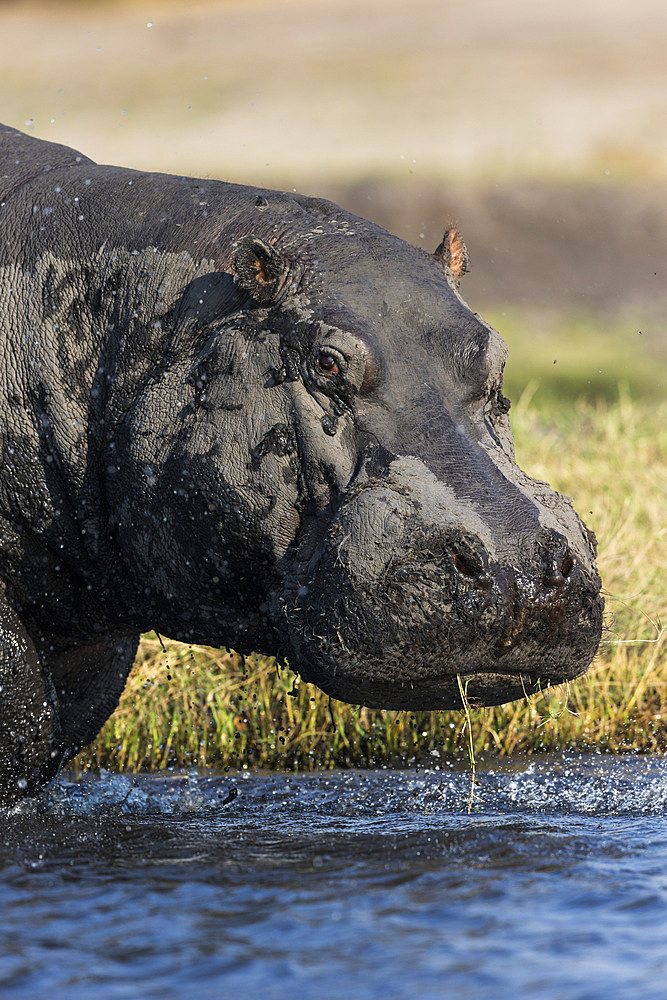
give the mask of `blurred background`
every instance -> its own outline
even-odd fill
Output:
[[[280,0],[221,0],[36,4],[0,1],[0,87],[3,121],[38,136],[78,147],[98,162],[219,178],[325,196],[432,251],[449,223],[461,228],[473,262],[463,293],[515,345],[508,371],[509,387],[515,394],[537,378],[538,396],[615,395],[620,377],[636,395],[664,395],[667,232],[667,6],[660,0],[504,0]]]

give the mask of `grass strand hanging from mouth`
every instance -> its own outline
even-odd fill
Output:
[[[474,798],[474,794],[476,782],[476,761],[470,708],[467,696],[467,680],[465,686],[462,681],[461,676],[457,673],[457,681],[463,705],[465,716],[465,725],[468,736],[468,752],[471,769],[471,783],[470,790],[467,802],[467,813],[471,814]]]

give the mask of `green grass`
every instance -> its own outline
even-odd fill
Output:
[[[581,398],[565,405],[538,407],[530,384],[512,412],[518,460],[528,471],[574,498],[576,507],[598,536],[600,566],[607,595],[607,626],[600,652],[587,676],[568,687],[496,708],[470,710],[473,750],[509,754],[568,748],[619,750],[667,750],[667,642],[659,627],[667,612],[667,588],[665,583],[667,404],[633,400],[625,388],[617,389],[616,401]],[[279,769],[400,764],[454,752],[463,758],[470,751],[464,712],[408,713],[373,711],[334,702],[270,659],[165,642],[146,636],[120,706],[92,747],[78,758],[78,766],[99,765],[112,769],[163,768],[169,766],[262,767]]]
[[[619,395],[619,385],[635,400],[657,401],[667,399],[667,341],[664,334],[664,317],[646,315],[639,319],[617,319],[583,312],[555,317],[548,312],[534,314],[511,309],[485,311],[484,318],[502,333],[510,349],[505,376],[505,392],[514,401],[519,400],[528,385],[536,406],[543,412],[552,410],[558,420],[564,415],[564,409],[578,399],[616,401]]]

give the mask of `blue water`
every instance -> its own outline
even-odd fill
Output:
[[[667,762],[660,758],[568,757],[490,766],[481,774],[468,815],[469,774],[445,765],[424,771],[327,772],[314,775],[259,775],[126,778],[104,774],[77,784],[61,781],[40,801],[0,817],[4,833],[0,853],[0,997],[56,1000],[218,998],[396,1000],[406,998],[605,1000],[667,998]]]

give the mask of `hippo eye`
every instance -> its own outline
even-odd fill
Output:
[[[328,375],[338,375],[340,371],[338,362],[334,356],[329,351],[321,351],[318,355],[316,363],[318,370]]]

